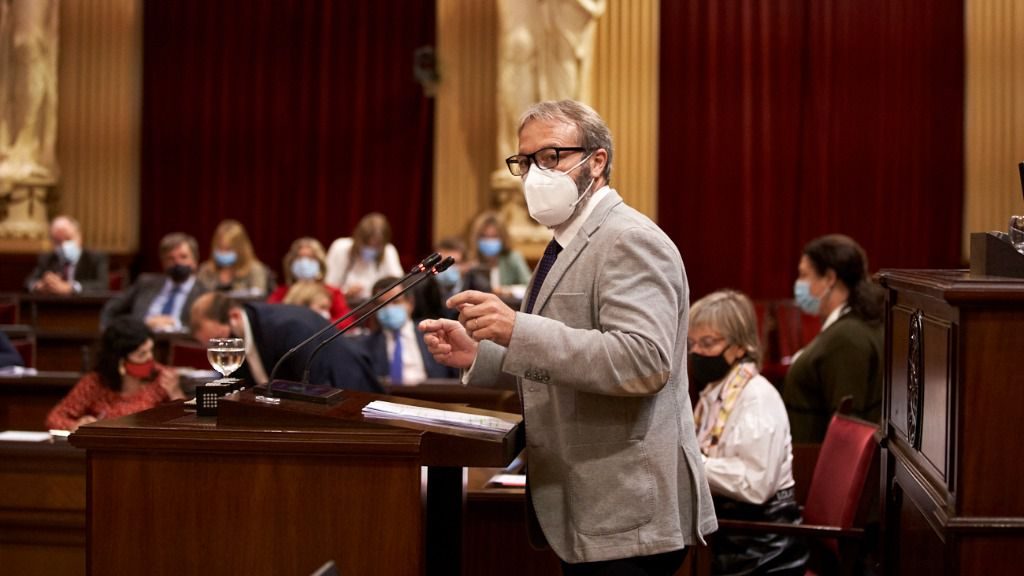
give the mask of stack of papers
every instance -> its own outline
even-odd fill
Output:
[[[414,406],[383,401],[372,401],[362,409],[363,416],[395,418],[430,423],[438,423],[457,426],[465,428],[478,429],[504,433],[514,428],[516,424],[496,417],[483,415]]]
[[[48,441],[52,438],[50,432],[20,431],[8,430],[6,431],[0,432],[0,441],[36,442]]]
[[[525,487],[526,483],[526,476],[523,474],[496,474],[488,481],[488,486],[495,487]]]
[[[0,376],[36,376],[38,373],[36,368],[19,366],[7,366],[0,369]]]

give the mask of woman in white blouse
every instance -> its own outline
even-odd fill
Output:
[[[404,273],[396,248],[390,243],[391,232],[389,223],[382,214],[374,212],[366,215],[358,223],[351,237],[339,238],[332,243],[327,254],[325,283],[340,287],[349,303],[355,305],[371,296],[370,289],[378,279],[389,276],[402,277]]]
[[[705,458],[705,471],[715,502],[716,513],[719,518],[800,522],[800,515],[793,492],[791,436],[787,413],[780,395],[773,385],[758,372],[761,354],[754,308],[749,298],[736,291],[724,290],[707,295],[692,306],[689,321],[688,345],[690,378],[701,391],[694,409],[699,446]],[[807,555],[805,547],[796,538],[779,535],[719,534],[714,540],[713,574],[802,574]]]

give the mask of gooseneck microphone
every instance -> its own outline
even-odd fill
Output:
[[[276,378],[278,372],[284,362],[296,352],[331,329],[336,327],[346,320],[370,306],[379,298],[397,286],[402,284],[417,274],[422,275],[421,279],[431,273],[441,260],[441,256],[435,252],[425,258],[419,263],[411,268],[408,273],[341,317],[325,326],[321,329],[286,352],[275,364],[271,372],[267,385],[266,396],[273,397],[272,385]],[[363,320],[363,315],[356,320],[356,324]],[[308,361],[306,365],[308,371]],[[339,334],[346,330],[342,330]]]
[[[363,323],[378,310],[407,292],[430,276],[435,276],[454,264],[454,258],[449,256],[426,271],[419,277],[405,286],[397,293],[378,303],[374,307],[363,314],[352,323],[323,340],[313,351],[308,358],[304,367],[302,382],[304,384],[308,383],[310,367],[314,358],[325,346],[351,329]],[[394,283],[369,302],[374,302],[378,296],[385,294],[400,283]]]

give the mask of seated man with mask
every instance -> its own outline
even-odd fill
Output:
[[[106,328],[115,317],[129,315],[142,319],[153,332],[179,332],[187,330],[190,307],[205,290],[196,282],[196,272],[198,260],[198,243],[192,236],[182,233],[169,233],[162,238],[159,246],[160,260],[165,274],[142,274],[131,287],[106,303],[101,314],[101,328]]]
[[[108,260],[106,254],[83,248],[81,231],[78,221],[68,216],[58,216],[52,220],[49,233],[52,247],[52,251],[39,256],[36,267],[26,280],[26,289],[35,293],[67,295],[88,292],[104,291],[108,289]]]
[[[438,363],[427,349],[423,334],[417,330],[413,319],[414,305],[414,297],[407,292],[376,312],[377,327],[360,339],[360,343],[365,347],[369,355],[375,374],[379,377],[388,377],[391,384],[413,385],[418,384],[428,378],[457,378],[459,374],[458,370]],[[384,277],[376,282],[373,287],[373,293],[377,293],[396,281],[396,277]],[[397,286],[381,298],[384,300],[400,290]]]

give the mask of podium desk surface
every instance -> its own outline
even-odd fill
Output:
[[[989,304],[1019,302],[1024,301],[1024,279],[1009,277],[972,274],[969,270],[963,269],[952,270],[908,269],[884,269],[878,272],[877,277],[883,287],[894,289],[912,289],[936,298],[945,300],[955,304]]]
[[[178,401],[125,417],[97,422],[80,428],[69,439],[72,445],[91,450],[154,450],[184,452],[209,452],[355,455],[417,458],[423,466],[475,466],[498,467],[507,465],[522,448],[523,439],[521,419],[519,415],[368,393],[345,391],[341,401],[333,404],[321,404],[284,399],[273,405],[257,399],[258,394],[249,389],[221,398],[217,416],[201,417]],[[362,415],[362,407],[374,400],[498,417],[516,424],[509,432],[497,432],[391,418],[367,418]]]

